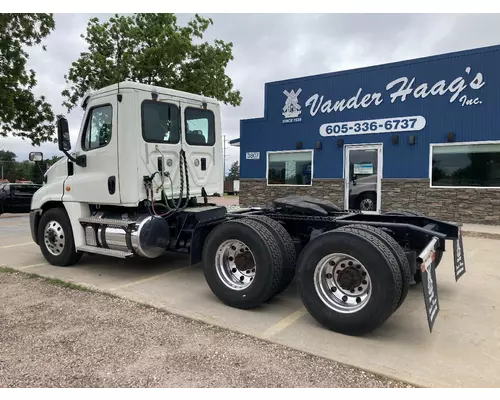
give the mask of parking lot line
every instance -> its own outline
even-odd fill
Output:
[[[31,241],[33,242],[29,242],[23,243],[10,245],[4,246],[0,246],[0,249],[3,249],[15,247],[28,245],[33,244],[35,244],[35,242]]]
[[[287,328],[293,324],[300,319],[303,315],[307,314],[307,310],[303,307],[300,308],[293,312],[270,327],[263,332],[262,337],[267,339]]]
[[[187,266],[185,267],[177,268],[177,269],[169,271],[149,277],[138,280],[121,285],[115,287],[107,290],[114,291],[119,290],[125,288],[133,286],[154,280],[164,276],[171,275],[178,272],[187,270],[191,268],[193,268],[193,266]]]

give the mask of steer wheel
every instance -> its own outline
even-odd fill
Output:
[[[75,264],[80,258],[82,254],[76,251],[73,236],[71,224],[65,209],[61,208],[53,208],[44,212],[40,218],[37,235],[38,235],[38,242],[42,253],[45,258],[50,264],[60,266],[67,266]]]

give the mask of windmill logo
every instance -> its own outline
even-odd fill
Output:
[[[298,96],[303,90],[299,88],[296,93],[294,90],[289,92],[285,89],[283,92],[287,98],[283,110],[282,115],[286,118],[297,118],[301,113],[301,107],[298,100]]]

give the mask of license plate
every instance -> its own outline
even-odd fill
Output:
[[[465,262],[463,246],[461,228],[459,228],[458,233],[457,239],[453,241],[454,265],[455,278],[456,282],[461,276],[465,274],[466,270],[465,269]]]
[[[436,248],[439,244],[439,239],[434,237],[419,256],[418,259],[420,266],[422,281],[422,285],[429,329],[431,333],[433,326],[439,311],[439,305],[437,289],[437,281],[434,261],[435,259]]]

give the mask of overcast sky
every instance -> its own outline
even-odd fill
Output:
[[[479,47],[500,44],[500,14],[451,15],[441,14],[338,14],[214,14],[201,14],[213,19],[214,23],[207,32],[205,39],[211,41],[216,38],[234,42],[233,59],[226,71],[242,94],[243,99],[241,107],[222,107],[222,128],[227,140],[239,137],[239,120],[263,116],[264,90],[265,82],[402,60]],[[29,65],[36,70],[38,83],[36,94],[44,94],[53,106],[56,113],[66,112],[61,106],[61,90],[65,87],[64,76],[71,64],[86,47],[80,36],[85,30],[88,19],[96,15],[103,20],[109,18],[111,14],[55,14],[56,28],[45,41],[48,51],[32,50]],[[0,149],[7,149],[17,153],[18,160],[25,159],[33,149],[27,141],[11,138],[0,138]],[[68,116],[74,145],[83,113],[76,109]],[[238,148],[228,146],[226,167],[239,158]],[[60,154],[55,144],[43,144],[40,149],[48,156]],[[183,25],[192,15],[178,14],[179,24]]]

